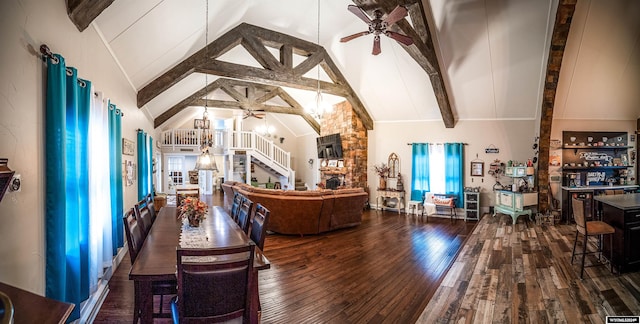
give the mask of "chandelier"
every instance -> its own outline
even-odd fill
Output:
[[[208,74],[205,72],[205,105],[202,119],[194,119],[194,128],[201,130],[201,135],[200,148],[202,152],[197,158],[195,168],[197,170],[203,170],[218,171],[214,156],[210,149],[212,149],[213,139],[210,122],[208,119],[207,94],[208,96]],[[206,22],[205,27],[205,58],[208,58],[208,1],[204,0],[206,4],[205,17]]]
[[[316,68],[317,68],[317,87],[315,99],[315,106],[312,104],[307,107],[307,112],[317,119],[320,119],[325,112],[330,112],[332,109],[331,105],[326,102],[323,97],[320,87],[320,69],[321,67],[319,63]],[[317,43],[320,47],[320,0],[317,0]]]

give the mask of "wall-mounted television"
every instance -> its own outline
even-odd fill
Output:
[[[339,159],[343,157],[341,138],[340,133],[323,136],[317,138],[317,144],[318,158],[325,159]]]

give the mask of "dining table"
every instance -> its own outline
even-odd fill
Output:
[[[140,301],[140,317],[141,323],[153,323],[153,298],[152,285],[154,281],[176,280],[177,259],[176,252],[176,247],[193,247],[191,246],[181,246],[181,236],[184,226],[182,218],[178,216],[178,209],[174,206],[164,206],[159,212],[131,268],[128,279],[135,281],[137,289],[135,298]],[[250,238],[233,220],[221,206],[214,206],[209,209],[207,216],[200,225],[200,230],[207,237],[199,243],[198,247],[209,248],[221,248],[241,245],[250,243]],[[252,317],[250,323],[258,322],[259,299],[258,290],[258,281],[254,279],[254,285],[250,287],[253,296],[250,313]],[[260,249],[256,247],[254,263],[254,271],[269,269],[271,264]]]

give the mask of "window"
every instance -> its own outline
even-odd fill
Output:
[[[412,200],[421,200],[425,192],[458,196],[457,204],[462,203],[463,181],[463,143],[457,143],[435,144],[421,143],[414,143],[412,150],[412,178],[411,182],[412,186],[411,197]]]
[[[167,167],[169,176],[169,187],[179,185],[184,185],[184,179],[183,172],[184,158],[182,157],[168,157],[167,163]]]

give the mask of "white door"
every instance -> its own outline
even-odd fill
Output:
[[[167,159],[167,176],[168,174],[166,193],[175,193],[175,186],[182,185],[184,184],[185,177],[184,172],[184,156],[169,156]]]

